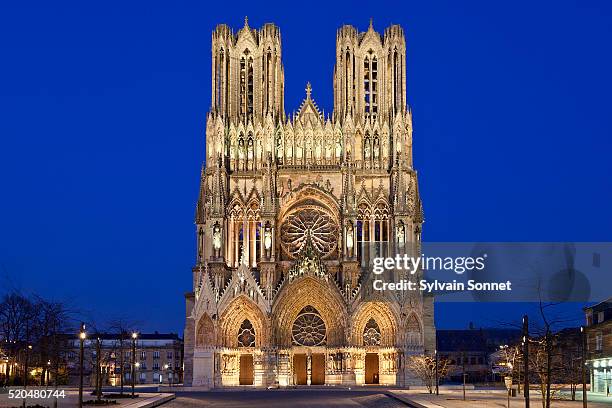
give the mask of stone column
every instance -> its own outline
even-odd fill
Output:
[[[243,248],[244,260],[249,267],[251,266],[250,263],[250,247],[249,249],[250,243],[250,222],[249,220],[245,218],[243,222]]]
[[[307,356],[307,385],[309,386],[311,385],[312,371],[312,360],[310,352]]]

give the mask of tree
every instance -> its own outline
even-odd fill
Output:
[[[569,380],[565,377],[569,369],[563,365],[567,362],[564,349],[561,345],[572,344],[571,337],[565,330],[557,331],[555,328],[573,321],[554,314],[551,310],[560,303],[544,303],[540,301],[539,308],[542,326],[529,332],[536,334],[529,337],[530,351],[528,364],[532,376],[539,385],[539,389],[542,397],[542,408],[550,408],[552,400],[562,387],[563,383]],[[578,350],[580,342],[569,347]],[[569,372],[580,369],[578,363],[575,368],[570,368]],[[579,336],[574,341],[579,342]]]
[[[130,348],[130,334],[136,326],[135,322],[127,320],[123,318],[116,318],[109,323],[110,331],[118,337],[117,346],[119,358],[120,374],[120,393],[123,394],[124,390],[124,377],[125,379],[124,369],[126,364],[125,357],[125,350],[126,344],[129,350]]]
[[[500,365],[500,373],[511,377],[516,380],[520,388],[520,380],[519,375],[522,362],[522,348],[518,345],[503,345],[498,352],[492,356],[497,360],[496,363]]]
[[[19,355],[21,351],[25,356],[22,360],[23,366],[22,372],[24,373],[22,381],[25,385],[27,382],[27,372],[30,350],[28,346],[32,343],[33,337],[35,333],[34,328],[34,319],[36,315],[36,309],[30,300],[18,292],[13,292],[5,295],[0,303],[0,336],[4,341],[7,346],[7,356],[9,360],[9,364],[7,365],[6,378],[7,384],[11,376],[15,379],[16,373],[11,371],[9,367],[13,364],[20,362]]]
[[[436,374],[436,361],[435,357],[423,355],[408,356],[408,367],[426,386],[430,394],[432,393],[435,386]],[[445,358],[438,358],[438,379],[446,376],[448,372],[448,360]]]
[[[64,335],[75,330],[71,324],[72,318],[71,313],[64,303],[56,301],[51,301],[35,296],[34,299],[37,312],[35,324],[36,341],[41,371],[40,386],[47,385],[51,373],[53,377],[54,386],[57,386],[60,367],[65,364],[64,357],[65,353],[68,349],[68,344]]]

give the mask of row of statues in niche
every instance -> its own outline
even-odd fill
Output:
[[[337,140],[335,145],[329,140],[325,146],[320,142],[316,141],[313,143],[311,139],[307,138],[303,147],[299,144],[294,147],[288,144],[284,150],[282,143],[278,143],[276,153],[278,161],[281,163],[287,162],[287,164],[323,164],[340,163],[342,155],[342,148],[341,141]],[[252,137],[247,138],[247,142],[241,137],[230,145],[230,159],[233,163],[232,168],[240,170],[247,171],[256,169],[258,166],[255,162],[263,164],[264,152],[262,141],[258,139],[256,147]]]
[[[343,155],[340,137],[334,142],[328,139],[325,144],[317,139],[306,138],[303,145],[298,140],[295,146],[287,144],[283,147],[282,139],[278,141],[276,149],[276,156],[279,163],[292,164],[324,164],[339,163]],[[255,141],[251,135],[245,142],[245,137],[239,137],[237,141],[233,140],[230,146],[230,157],[233,169],[247,171],[255,169],[264,162],[264,150],[262,140]],[[365,168],[379,168],[381,158],[386,159],[386,153],[387,144],[384,139],[382,143],[377,135],[372,138],[366,135],[363,144],[363,159]]]

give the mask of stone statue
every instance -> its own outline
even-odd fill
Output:
[[[403,224],[401,224],[397,226],[397,232],[396,230],[397,237],[397,241],[400,245],[404,244],[405,240],[405,229]]]
[[[346,241],[347,255],[352,258],[353,254],[354,241],[353,238],[353,229],[352,224],[348,224],[346,230]]]
[[[216,258],[220,257],[220,252],[222,245],[222,238],[221,229],[218,223],[216,223],[213,228],[213,235],[212,239],[213,245],[214,255]]]
[[[378,160],[380,155],[380,147],[378,138],[375,138],[374,141],[374,149],[373,147],[374,156],[373,156],[375,160]]]
[[[268,226],[265,227],[264,236],[264,247],[266,251],[266,256],[270,258],[270,254],[272,246],[272,237],[271,228]]]
[[[245,156],[245,151],[244,140],[242,139],[239,140],[238,149],[238,156],[239,160],[244,160]]]

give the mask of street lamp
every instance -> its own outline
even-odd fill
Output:
[[[136,370],[136,374],[134,375],[138,375],[138,371],[140,366],[140,364],[141,363],[137,362],[135,364]]]
[[[83,404],[83,385],[84,363],[84,342],[86,338],[85,324],[82,321],[79,336],[80,347],[79,370],[79,408],[82,408]]]
[[[166,372],[167,376],[169,376],[168,371],[169,366],[168,364],[164,364],[164,369]],[[170,382],[168,377],[168,385],[170,385]]]
[[[135,373],[136,364],[135,362],[136,344],[136,340],[138,336],[137,332],[133,332],[131,338],[132,336],[132,363],[131,368],[132,368],[131,372],[132,388],[132,398],[136,397],[134,393],[135,389],[135,377],[134,379]]]

